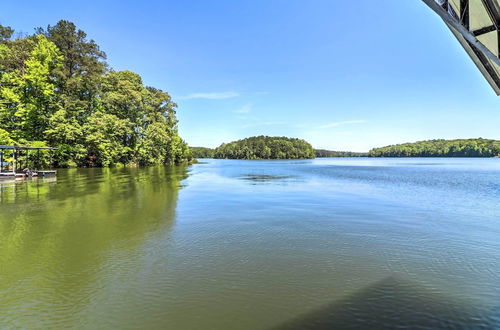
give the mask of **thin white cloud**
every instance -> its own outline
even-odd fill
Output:
[[[243,128],[253,127],[264,126],[278,126],[285,125],[289,124],[287,122],[279,121],[262,121],[264,122],[260,122],[251,124],[244,125]]]
[[[350,121],[345,121],[333,122],[317,127],[321,129],[331,128],[343,125],[357,124],[366,123],[366,120],[348,120]]]
[[[180,99],[208,99],[213,100],[226,99],[238,97],[240,94],[236,92],[210,92],[208,93],[193,93],[183,97],[180,97]]]
[[[238,109],[234,111],[234,113],[245,114],[250,113],[252,109],[252,104],[248,103]]]

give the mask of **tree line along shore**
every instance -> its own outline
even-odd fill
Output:
[[[477,138],[475,139],[459,139],[447,140],[441,139],[421,141],[413,143],[407,143],[387,146],[379,148],[375,148],[369,151],[369,157],[500,157],[500,140]]]
[[[106,60],[106,55],[92,39],[88,39],[85,32],[77,28],[72,22],[61,20],[55,25],[36,29],[32,35],[19,35],[10,27],[0,25],[0,145],[48,146],[57,147],[53,152],[45,151],[38,154],[39,159],[26,159],[26,163],[37,162],[56,167],[81,166],[114,166],[122,164],[152,165],[190,162],[192,158],[189,147],[179,136],[177,128],[176,106],[168,93],[157,88],[144,85],[140,75],[130,71],[116,71],[110,68]],[[7,150],[4,156],[8,160],[11,156]]]
[[[480,138],[475,139],[435,140],[429,140],[388,146],[372,149],[367,153],[343,151],[335,151],[320,149],[312,149],[312,146],[303,140],[293,139],[282,137],[271,137],[261,136],[235,141],[213,149],[204,147],[190,147],[194,158],[258,159],[280,159],[284,155],[290,159],[322,157],[500,157],[500,141]],[[302,142],[294,147],[283,142],[297,140]]]
[[[257,136],[222,144],[216,148],[191,147],[179,136],[176,115],[177,106],[167,92],[144,84],[140,75],[127,70],[115,71],[109,66],[105,52],[72,22],[61,20],[56,25],[43,28],[36,28],[33,34],[18,34],[10,27],[0,25],[0,145],[16,145],[36,147],[54,146],[53,151],[43,150],[29,157],[18,155],[25,165],[34,164],[53,167],[77,167],[136,165],[141,166],[188,163],[198,158],[251,159],[307,159],[320,157],[500,157],[500,141],[483,139],[430,140],[375,148],[366,153],[314,149],[306,140],[284,137]],[[13,157],[12,151],[5,151],[2,159],[10,162]]]

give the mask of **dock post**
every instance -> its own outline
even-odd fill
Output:
[[[13,161],[13,166],[12,171],[14,174],[14,176],[16,172],[17,158],[17,149],[14,149],[13,156],[14,156]]]

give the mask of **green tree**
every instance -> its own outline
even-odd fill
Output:
[[[224,144],[215,149],[214,154],[215,158],[246,159],[301,159],[314,158],[315,154],[314,150],[310,144],[303,140],[294,138],[280,137],[259,136],[257,137],[252,137]]]
[[[87,123],[83,126],[83,130],[85,138],[85,142],[88,150],[88,165],[108,166],[128,163],[131,158],[132,150],[127,146],[123,144],[124,139],[132,133],[132,126],[129,120],[125,119],[121,119],[112,114],[106,114],[101,112],[97,112],[89,116]]]
[[[214,156],[214,149],[203,147],[190,147],[190,149],[194,158],[213,158]]]
[[[60,109],[51,116],[49,120],[49,127],[45,132],[48,143],[52,146],[59,146],[54,153],[53,159],[55,167],[72,167],[80,165],[86,165],[85,158],[87,152],[83,144],[84,139],[82,126],[80,124],[75,118],[69,115],[65,109]]]
[[[416,143],[408,143],[397,145],[393,145],[371,149],[368,156],[375,157],[493,157],[500,156],[500,141],[479,138],[476,139],[433,140],[414,142]]]
[[[38,33],[42,33],[57,46],[64,58],[64,64],[62,69],[59,73],[57,89],[61,97],[62,105],[70,115],[75,117],[82,125],[85,121],[87,116],[99,109],[99,98],[100,80],[107,70],[106,55],[93,40],[88,40],[85,32],[76,28],[75,24],[66,20],[62,20],[53,26],[49,25],[46,29],[40,28],[37,29]]]
[[[176,113],[177,106],[166,91],[143,85],[141,76],[130,71],[108,71],[105,54],[93,40],[87,39],[87,35],[70,22],[63,20],[45,29],[38,28],[36,35],[12,39],[13,29],[0,25],[0,126],[12,144],[48,144],[57,148],[52,158],[54,166],[110,166],[122,163],[134,163],[145,165],[188,162],[192,158],[189,148],[178,135]]]
[[[144,137],[141,141],[141,143],[137,151],[138,161],[140,165],[155,165],[165,163],[167,160],[167,150],[169,146],[169,143],[172,138],[171,134],[169,134],[167,125],[163,122],[160,121],[154,122],[147,126]]]
[[[4,42],[10,39],[12,36],[14,32],[14,31],[11,27],[7,26],[4,26],[0,25],[0,42]]]
[[[36,43],[29,57],[25,62],[24,68],[9,72],[4,72],[1,77],[2,87],[0,90],[0,95],[3,105],[0,111],[0,120],[5,127],[12,130],[14,137],[27,139],[40,140],[44,138],[43,134],[47,127],[48,121],[51,115],[58,107],[57,97],[55,93],[55,78],[54,74],[61,65],[62,58],[56,46],[42,35],[36,36]]]

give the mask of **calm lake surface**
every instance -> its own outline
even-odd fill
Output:
[[[334,327],[375,328],[393,327],[500,328],[500,159],[366,159],[339,158],[298,161],[261,161],[207,160],[189,167],[130,169],[81,169],[59,170],[57,180],[22,181],[17,183],[0,182],[0,328],[60,328],[65,327],[99,329],[326,329]]]

